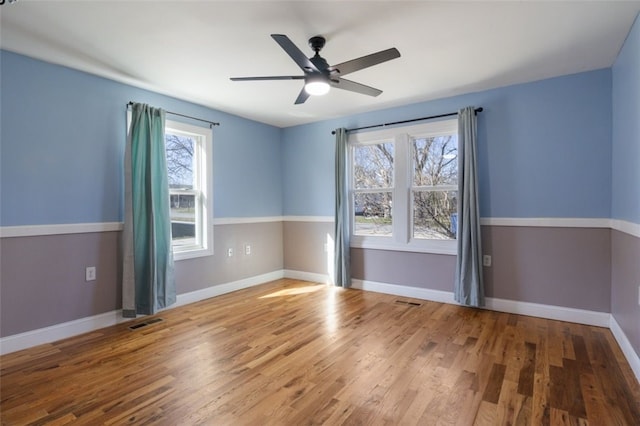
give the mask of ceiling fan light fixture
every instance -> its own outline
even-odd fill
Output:
[[[315,53],[313,57],[309,58],[284,34],[271,34],[271,36],[299,67],[305,75],[242,77],[231,77],[232,81],[295,80],[304,80],[304,85],[294,103],[296,105],[304,103],[311,96],[321,96],[327,94],[332,86],[339,89],[375,97],[381,94],[381,90],[342,78],[342,76],[400,57],[399,51],[395,48],[391,48],[354,59],[336,65],[330,66],[326,60],[318,54],[324,46],[326,39],[321,36],[315,36],[309,39],[309,44]]]
[[[326,82],[321,80],[309,80],[305,85],[305,90],[309,95],[316,96],[320,96],[324,95],[328,93],[330,89],[330,85]]]

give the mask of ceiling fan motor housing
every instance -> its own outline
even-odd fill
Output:
[[[321,36],[315,36],[310,38],[308,42],[310,46],[315,53],[315,55],[309,59],[313,64],[320,72],[322,76],[327,77],[329,76],[329,70],[328,72],[329,65],[327,61],[319,55],[319,51],[323,48],[326,42],[325,38]],[[315,73],[308,73],[311,74],[317,74]]]
[[[326,42],[325,38],[321,36],[315,36],[310,38],[308,42],[313,51],[317,54],[324,46]]]

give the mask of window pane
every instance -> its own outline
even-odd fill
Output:
[[[392,196],[390,192],[381,192],[379,193],[356,193],[354,199],[354,211],[355,215],[354,222],[354,235],[367,235],[388,236],[392,236]]]
[[[172,237],[173,241],[184,240],[190,240],[195,243],[196,229],[196,214],[195,195],[191,194],[182,194],[170,193],[170,200],[171,206],[170,213],[171,219]]]
[[[451,184],[457,184],[457,135],[447,135],[434,137],[413,139],[412,153],[414,168],[414,186],[431,186]]]
[[[414,201],[413,220],[413,237],[423,239],[455,239],[457,231],[457,191],[414,191],[413,196]]]
[[[385,188],[391,188],[393,184],[393,169],[394,147],[393,143],[388,142],[374,145],[363,145],[354,147],[354,183],[356,189]]]
[[[196,142],[193,138],[176,134],[166,133],[165,138],[168,176],[168,180],[170,189],[193,189],[194,185],[193,181],[194,163],[194,149]]]

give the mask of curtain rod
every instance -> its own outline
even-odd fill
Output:
[[[207,123],[212,127],[221,125],[217,122],[212,122],[212,121],[195,117],[178,113],[169,111],[165,111],[166,113],[191,119]],[[131,101],[127,104],[127,108],[135,103]]]
[[[408,123],[418,121],[432,119],[440,118],[458,115],[458,112],[449,113],[419,118],[394,122],[367,126],[351,129],[347,129],[347,132],[379,127],[391,126],[392,125]],[[480,107],[475,109],[475,113],[482,112],[484,108]],[[331,132],[335,136],[335,130]]]

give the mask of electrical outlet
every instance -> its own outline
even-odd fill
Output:
[[[86,267],[85,272],[85,279],[87,282],[96,280],[96,267],[94,266],[90,267]]]
[[[492,259],[491,255],[483,255],[483,266],[488,267],[490,267],[492,264]]]
[[[251,245],[247,244],[245,246],[245,255],[251,255]]]
[[[228,249],[227,253],[228,257],[232,257],[233,255],[233,248],[228,248]]]
[[[323,248],[324,252],[327,253],[328,253],[328,243],[324,243]]]

